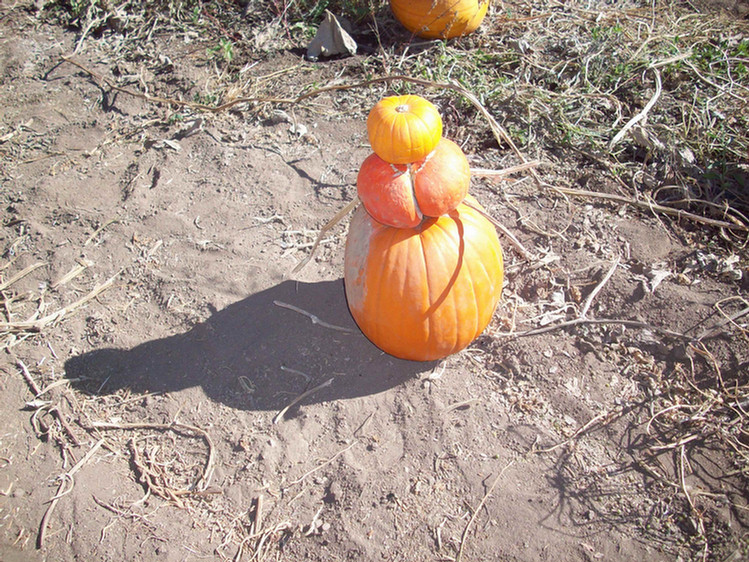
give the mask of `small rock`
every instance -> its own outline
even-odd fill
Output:
[[[331,482],[323,499],[327,503],[337,503],[343,496],[343,491],[341,486],[337,481]]]

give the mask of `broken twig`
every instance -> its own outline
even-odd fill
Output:
[[[178,422],[174,422],[161,424],[157,423],[123,423],[93,422],[92,427],[96,429],[115,430],[131,430],[146,429],[162,431],[185,431],[194,433],[200,436],[204,441],[208,448],[208,453],[206,462],[202,473],[195,484],[192,490],[181,490],[177,491],[180,495],[184,495],[204,491],[209,486],[213,471],[216,453],[214,444],[209,434],[204,430],[198,427]]]
[[[488,213],[479,207],[466,200],[462,203],[480,214],[490,222],[506,236],[511,243],[526,261],[533,261],[536,259],[522,244],[508,229]]]
[[[708,218],[675,208],[658,204],[651,201],[643,201],[626,197],[619,195],[572,188],[560,187],[554,189],[563,194],[572,196],[607,200],[630,205],[643,209],[661,213],[668,215],[686,219],[711,226],[743,231],[749,231],[749,226],[742,223],[732,217],[730,217],[734,222]]]
[[[19,280],[28,275],[37,269],[41,267],[48,265],[48,264],[43,262],[39,262],[31,265],[25,268],[21,271],[12,276],[11,278],[4,282],[0,283],[0,291],[5,290]]]
[[[587,315],[588,311],[598,293],[602,290],[603,286],[608,282],[617,268],[620,262],[620,257],[618,257],[613,263],[611,267],[599,284],[595,287],[586,300],[580,313],[579,318],[584,319]]]
[[[292,269],[292,274],[299,271],[311,260],[325,233],[331,229],[356,207],[359,202],[358,197],[354,197],[354,199],[336,213],[336,215],[322,227],[317,236],[308,255],[298,264]]]
[[[277,424],[284,416],[288,410],[308,396],[326,387],[331,385],[334,380],[334,377],[332,377],[324,382],[304,392],[298,396],[293,400],[285,407],[276,414],[273,419],[273,424]]]
[[[60,320],[66,315],[71,313],[89,302],[111,287],[116,279],[123,272],[121,270],[101,284],[96,286],[92,291],[80,299],[68,305],[61,308],[55,312],[37,320],[20,322],[0,322],[0,332],[38,332],[49,325]]]
[[[609,150],[612,150],[624,137],[629,130],[640,121],[645,118],[657,101],[661,94],[662,90],[661,75],[657,68],[651,66],[651,70],[654,72],[656,81],[656,89],[654,94],[644,108],[636,115],[630,119],[614,138],[613,137],[609,144]]]
[[[514,464],[514,459],[502,468],[477,506],[473,510],[473,514],[466,524],[462,532],[460,544],[458,552],[455,558],[455,562],[460,562],[463,554],[466,542],[470,529],[476,518],[486,502],[493,492],[500,479],[509,468]]]
[[[48,524],[50,518],[58,502],[61,498],[72,490],[73,482],[73,475],[83,466],[87,463],[104,442],[103,438],[94,444],[85,456],[69,471],[61,476],[60,483],[56,494],[51,500],[49,505],[41,521],[39,533],[37,540],[37,548],[43,548]]]
[[[319,325],[323,327],[337,331],[348,333],[356,333],[356,331],[352,329],[331,324],[321,320],[320,318],[313,314],[298,307],[278,300],[273,301],[276,306],[288,309],[308,317],[311,320],[312,324]]]

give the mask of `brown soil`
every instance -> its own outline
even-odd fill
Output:
[[[103,292],[39,329],[5,333],[0,392],[0,552],[1,560],[170,561],[279,559],[284,560],[564,560],[607,561],[703,559],[732,560],[745,556],[749,503],[741,466],[708,426],[690,425],[700,411],[685,380],[709,394],[722,384],[744,388],[749,357],[746,332],[725,323],[716,302],[728,315],[746,306],[745,258],[732,268],[730,247],[709,227],[602,201],[564,198],[527,180],[504,191],[507,182],[474,179],[471,192],[540,258],[528,264],[506,243],[507,287],[492,325],[470,348],[439,363],[405,362],[382,353],[362,336],[348,313],[341,275],[347,221],[334,228],[310,263],[295,277],[289,272],[306,256],[319,228],[355,195],[355,174],[366,154],[365,113],[384,90],[322,95],[301,106],[243,105],[215,114],[174,110],[112,89],[59,56],[74,51],[77,37],[18,8],[4,8],[0,30],[0,115],[2,280],[5,322],[35,321],[85,297],[111,279]],[[125,87],[178,99],[209,90],[215,75],[204,49],[176,36],[155,37],[163,61],[123,59],[109,43],[92,38],[74,60],[103,77],[132,75]],[[620,188],[589,162],[569,162],[539,151],[545,181],[613,193]],[[644,327],[588,323],[524,337],[509,334],[573,318],[618,257],[621,262],[593,300],[587,318],[640,321]],[[298,81],[324,83],[360,60],[356,58],[307,65],[303,77],[278,75],[278,92]],[[299,64],[297,55],[281,52],[254,65],[247,76],[263,77]],[[468,155],[474,167],[513,163],[511,150],[496,147]],[[682,406],[660,414],[685,430],[669,434],[654,416],[665,408],[662,392],[672,381]],[[332,381],[275,418],[295,397],[333,377]],[[286,303],[349,331],[333,330],[282,304]],[[37,398],[22,370],[42,389],[55,385]],[[40,265],[10,285],[13,275]]]

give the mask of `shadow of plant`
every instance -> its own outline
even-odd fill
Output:
[[[682,553],[682,547],[701,553],[707,541],[709,553],[722,553],[714,558],[722,560],[741,547],[727,530],[734,526],[745,528],[749,522],[746,511],[749,501],[745,481],[726,455],[719,433],[706,430],[707,424],[695,428],[694,438],[685,439],[683,434],[647,421],[652,419],[656,400],[645,400],[632,405],[584,438],[586,443],[572,443],[562,448],[550,467],[547,480],[556,493],[556,502],[540,523],[548,528],[573,530],[569,534],[583,538],[617,529],[618,533],[675,555]],[[617,443],[615,458],[599,455],[600,449],[590,438],[597,433],[602,438]]]

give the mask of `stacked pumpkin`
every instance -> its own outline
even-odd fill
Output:
[[[367,122],[368,136],[374,153],[363,161],[357,180],[358,195],[362,202],[351,221],[345,252],[344,278],[349,308],[360,329],[379,348],[399,358],[422,361],[439,359],[463,349],[481,333],[490,321],[501,294],[503,279],[502,252],[494,226],[482,215],[479,204],[469,195],[470,171],[468,161],[459,146],[442,136],[442,120],[435,106],[420,96],[385,97],[372,109]]]

